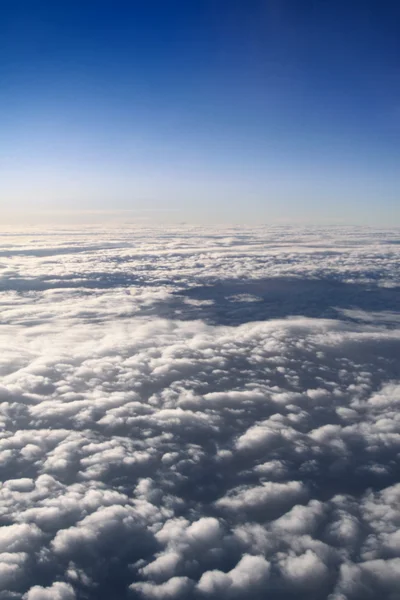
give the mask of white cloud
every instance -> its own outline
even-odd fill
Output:
[[[326,231],[259,227],[254,229],[89,232],[7,237],[1,248],[0,417],[0,597],[14,600],[81,599],[86,600],[244,598],[277,600],[395,598],[399,587],[400,519],[399,448],[400,333],[397,316],[400,245],[391,243],[394,232],[365,232],[353,229]]]
[[[231,598],[232,597],[245,597],[261,590],[265,589],[269,578],[270,570],[270,564],[261,556],[253,556],[245,554],[240,560],[234,568],[227,573],[222,572],[217,570],[204,572],[196,588],[203,594],[214,597],[219,596]]]
[[[39,586],[35,586],[30,589],[24,596],[24,600],[75,600],[76,596],[74,592],[72,587],[68,584],[61,582],[56,582],[49,587],[45,588]]]

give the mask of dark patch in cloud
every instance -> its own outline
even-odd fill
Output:
[[[83,245],[79,243],[72,246],[38,247],[19,249],[12,248],[0,250],[0,258],[15,257],[34,257],[38,258],[56,256],[67,254],[76,254],[93,252],[106,250],[109,249],[120,249],[126,246],[119,244],[99,244]]]
[[[92,272],[89,277],[78,272],[70,275],[53,277],[42,277],[38,279],[8,278],[4,278],[0,283],[0,291],[30,292],[61,289],[72,289],[76,288],[83,289],[111,289],[117,287],[125,287],[139,284],[144,287],[146,282],[141,282],[138,277],[125,274],[120,275],[100,272]]]
[[[258,321],[295,315],[299,315],[314,318],[327,318],[332,319],[343,318],[336,309],[357,309],[365,311],[387,311],[400,312],[400,287],[385,288],[369,284],[347,283],[330,279],[272,278],[257,280],[235,281],[226,280],[212,285],[194,287],[176,294],[200,302],[194,306],[179,306],[181,318],[202,318],[215,324],[234,325],[252,321]],[[199,304],[205,301],[210,303]]]

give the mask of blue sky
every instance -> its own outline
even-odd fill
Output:
[[[400,224],[400,3],[388,1],[266,0],[121,1],[77,0],[39,1],[3,0],[0,5],[0,130],[0,174],[1,212],[70,211],[140,211],[161,219],[250,222],[290,221]]]

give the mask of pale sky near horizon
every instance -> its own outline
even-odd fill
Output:
[[[281,0],[164,2],[84,1],[5,0],[0,7],[0,69],[2,82],[0,94],[0,218],[5,223],[44,221],[52,215],[62,221],[111,214],[147,221],[230,222],[256,224],[262,222],[350,223],[373,225],[400,225],[400,81],[398,75],[400,52],[400,5],[393,1],[338,2]]]

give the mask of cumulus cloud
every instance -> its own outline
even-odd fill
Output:
[[[24,596],[24,600],[75,600],[76,596],[71,585],[61,582],[56,582],[49,587],[45,588],[39,586],[35,586],[30,589]]]
[[[0,598],[10,600],[202,599],[351,600],[397,597],[400,581],[400,485],[399,481],[400,423],[399,247],[394,232],[351,229],[322,230],[259,227],[252,229],[125,230],[102,232],[54,232],[45,236],[26,234],[6,237],[1,248],[0,413]]]

